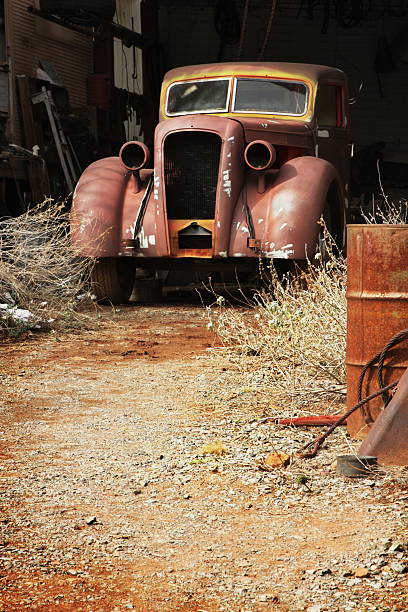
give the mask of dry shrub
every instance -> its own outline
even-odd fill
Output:
[[[32,328],[36,329],[70,327],[79,325],[80,316],[77,311],[78,296],[86,290],[93,261],[77,257],[70,244],[68,214],[63,204],[47,200],[16,218],[8,218],[0,220],[0,334],[5,335],[19,335],[22,331]]]
[[[218,296],[213,305],[207,308],[209,320],[208,326],[214,330],[223,344],[224,349],[213,351],[217,358],[245,374],[245,383],[266,391],[272,403],[295,411],[314,403],[344,400],[345,386],[346,300],[345,296],[346,268],[344,259],[340,256],[335,256],[329,238],[328,261],[323,265],[309,264],[306,271],[280,280],[273,270],[270,287],[257,293],[245,309],[230,308],[223,297]]]
[[[394,201],[384,195],[381,200],[373,200],[371,208],[364,211],[362,211],[364,220],[367,224],[391,224],[396,225],[408,223],[408,200],[403,199],[396,201]]]
[[[408,200],[403,198],[397,201],[391,199],[385,192],[382,181],[380,169],[380,163],[377,159],[377,170],[380,193],[380,199],[376,199],[372,197],[371,209],[362,210],[362,215],[366,224],[391,224],[395,225],[408,223]]]

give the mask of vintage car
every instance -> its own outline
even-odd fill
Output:
[[[98,298],[117,303],[129,300],[137,267],[156,271],[177,269],[238,270],[258,267],[260,258],[279,264],[313,258],[322,240],[322,216],[340,249],[343,245],[351,144],[347,82],[343,71],[325,66],[287,63],[245,63],[241,62],[191,66],[174,69],[166,74],[162,86],[159,122],[155,131],[154,152],[141,142],[126,142],[117,156],[96,161],[84,171],[75,189],[72,211],[72,241],[79,254],[98,258],[93,274],[94,291]],[[148,167],[154,153],[154,163]]]

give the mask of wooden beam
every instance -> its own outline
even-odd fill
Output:
[[[23,123],[25,139],[25,147],[31,151],[34,146],[39,144],[38,131],[38,127],[34,121],[31,97],[30,79],[26,76],[17,76],[17,82],[21,112]],[[28,161],[28,173],[32,198],[34,203],[42,202],[46,196],[50,195],[50,186],[47,168],[43,159],[40,157],[31,156]]]

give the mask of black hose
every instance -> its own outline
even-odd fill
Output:
[[[226,44],[232,45],[238,43],[240,39],[241,29],[240,19],[236,5],[235,0],[218,0],[214,13],[214,25],[217,33],[220,38],[220,46],[218,56],[218,61],[221,61],[223,49]]]
[[[408,339],[408,328],[394,335],[387,343],[384,348],[366,363],[363,368],[358,381],[358,402],[351,408],[342,415],[339,418],[326,432],[308,443],[297,454],[303,458],[311,458],[315,456],[326,438],[353,413],[358,409],[362,407],[365,423],[373,422],[368,417],[364,409],[365,404],[378,396],[382,395],[385,406],[389,403],[390,399],[389,391],[398,385],[398,381],[393,382],[384,387],[383,376],[383,372],[384,362],[390,349],[396,345]],[[368,369],[377,363],[378,361],[378,369],[377,376],[380,389],[377,391],[362,399],[362,388],[365,375]],[[312,450],[308,451],[309,447]]]
[[[308,443],[296,454],[303,458],[310,458],[314,457],[326,438],[354,412],[361,407],[367,402],[377,397],[386,391],[388,391],[397,386],[399,381],[396,381],[373,393],[356,404],[339,418],[336,422],[332,424],[326,432]],[[310,446],[313,450],[304,453]]]
[[[358,401],[362,401],[362,391],[364,379],[366,374],[369,369],[377,364],[377,375],[378,383],[380,388],[384,388],[383,374],[384,362],[390,349],[402,342],[408,339],[408,329],[405,329],[394,335],[384,347],[381,351],[380,351],[365,364],[359,376],[357,387],[357,395]],[[364,420],[367,424],[373,421],[372,420],[364,409],[363,411]],[[384,392],[383,397],[384,404],[387,405],[390,400],[390,397],[388,393]]]

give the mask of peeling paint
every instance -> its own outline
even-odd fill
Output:
[[[227,155],[227,158],[231,158],[232,154],[230,151]]]
[[[231,197],[232,185],[232,183],[230,179],[230,170],[223,170],[222,175],[223,173],[223,191],[229,196],[227,197]]]
[[[148,240],[149,244],[154,246],[156,243],[156,239],[155,235],[150,235],[148,238]]]
[[[264,222],[264,220],[265,219],[261,218],[259,219],[258,220],[258,224],[260,224]]]
[[[246,255],[242,253],[236,253],[232,255],[234,256],[232,257],[243,257]]]
[[[280,259],[289,259],[289,256],[294,254],[294,250],[286,251],[288,250],[274,250],[264,253],[268,257]]]
[[[221,257],[227,257],[227,251],[222,251],[217,254]]]
[[[227,141],[233,142],[235,139],[235,138],[236,137],[232,136],[228,138]]]
[[[281,247],[283,249],[281,250],[286,250],[292,248],[294,246],[293,243],[291,243],[286,245],[285,245]]]
[[[156,173],[156,169],[154,169],[154,179],[153,177],[154,185],[154,199],[157,200],[159,199],[160,178],[160,176]]]
[[[133,237],[136,224],[136,222],[133,223],[127,228],[124,233]]]
[[[283,223],[280,227],[279,230],[283,230],[288,224],[287,223]]]
[[[142,228],[139,234],[138,233],[139,241],[139,248],[143,249],[147,249],[149,245],[149,241],[147,236],[146,236],[144,232],[144,228],[142,226]]]
[[[236,230],[238,230],[240,226],[241,222],[239,220],[236,225]]]
[[[250,234],[249,233],[249,229],[245,226],[241,227],[241,232],[246,233]]]
[[[217,222],[217,227],[220,228],[221,226],[221,224],[219,220]]]

